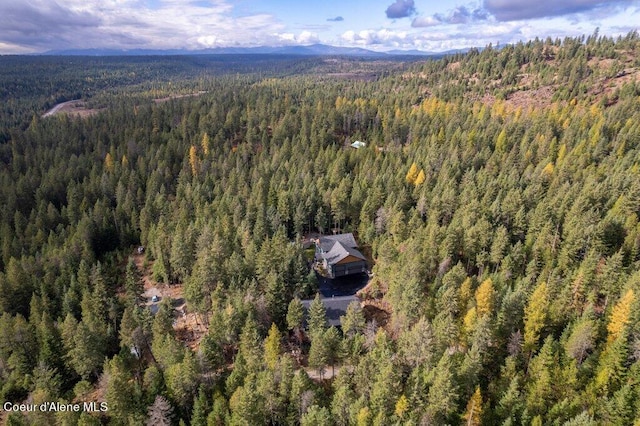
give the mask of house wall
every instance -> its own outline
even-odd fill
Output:
[[[336,263],[336,265],[340,265],[352,263],[361,262],[362,260],[354,256],[350,256],[352,255],[346,257],[340,261]]]
[[[336,264],[332,266],[332,275],[334,278],[337,277],[365,272],[366,272],[366,262],[361,260],[345,264]]]

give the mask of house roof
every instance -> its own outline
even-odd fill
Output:
[[[323,298],[321,300],[326,310],[327,323],[331,326],[341,326],[340,317],[345,315],[348,305],[353,301],[358,301],[355,295],[346,296]],[[313,299],[303,300],[302,303],[306,310],[308,309]]]
[[[319,238],[319,242],[321,249],[325,252],[329,252],[332,248],[336,242],[340,242],[344,247],[351,248],[357,248],[358,246],[352,233],[346,233],[344,234],[338,234],[334,235],[322,236]]]
[[[323,253],[323,257],[326,259],[328,264],[332,265],[337,263],[349,256],[353,256],[364,261],[366,259],[363,254],[354,248],[343,245],[340,241],[336,241],[333,245],[329,252]]]

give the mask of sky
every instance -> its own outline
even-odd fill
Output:
[[[601,35],[614,36],[623,35],[640,27],[640,0],[477,0],[473,2],[454,0],[324,0],[320,1],[264,0],[0,0],[0,54],[27,54],[70,49],[186,49],[193,50],[217,47],[306,45],[318,43],[349,47],[360,47],[378,51],[414,49],[433,52],[518,42],[539,38],[589,35],[598,29]]]

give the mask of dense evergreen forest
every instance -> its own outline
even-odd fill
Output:
[[[437,424],[631,425],[640,417],[640,38],[632,33],[617,39],[598,35],[487,48],[436,60],[403,62],[341,58],[243,57],[122,58],[0,57],[0,309],[0,400],[17,403],[105,401],[108,411],[0,413],[7,425],[163,425],[344,425]],[[351,304],[339,329],[329,327],[319,297],[310,306],[306,320],[300,299],[314,294],[317,283],[301,241],[307,234],[352,231],[371,256],[373,277],[360,296],[369,305]],[[176,331],[174,306],[167,297],[153,315],[141,295],[150,283],[181,290],[188,309],[206,332],[194,343]],[[94,112],[82,117],[69,113],[41,117],[54,103],[82,98]],[[348,146],[356,139],[367,143],[363,149]]]

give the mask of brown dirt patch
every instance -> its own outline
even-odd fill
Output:
[[[597,68],[601,70],[605,70],[611,67],[611,65],[612,65],[617,62],[617,61],[613,59],[603,58],[597,58],[595,57],[590,59],[587,63],[589,67],[593,68]]]
[[[460,62],[458,61],[459,62],[454,62],[450,63],[447,65],[447,69],[450,71],[454,71],[460,68]]]
[[[375,320],[379,326],[384,328],[389,322],[391,314],[385,310],[379,308],[379,307],[367,304],[363,308],[363,313],[367,321]]]
[[[41,116],[44,117],[43,118],[62,114],[84,118],[94,115],[104,110],[105,109],[94,109],[88,108],[86,102],[81,100],[72,100],[74,101],[69,101],[58,104]]]
[[[156,103],[163,103],[171,100],[190,97],[195,97],[200,96],[208,92],[206,91],[199,91],[199,92],[188,94],[174,95],[170,95],[166,97],[161,98],[157,98],[153,100]]]
[[[325,74],[327,77],[344,80],[352,80],[368,82],[375,81],[377,77],[374,73],[353,73],[345,72],[343,73],[329,73]]]
[[[507,97],[506,104],[514,107],[515,108],[521,107],[524,109],[530,107],[534,109],[537,109],[549,106],[551,104],[551,100],[554,93],[554,88],[550,86],[547,86],[536,89],[523,90],[515,92]]]
[[[141,272],[144,285],[144,291],[143,296],[146,300],[145,306],[150,306],[161,302],[164,298],[169,298],[173,307],[174,317],[174,329],[178,340],[193,350],[197,350],[200,342],[204,336],[208,332],[208,328],[203,318],[192,312],[188,312],[187,306],[183,296],[183,286],[181,283],[168,285],[153,280],[151,274],[153,262],[149,261],[145,261],[145,255],[136,253],[133,257],[136,265]],[[160,301],[156,302],[152,301],[153,296],[158,296]]]

